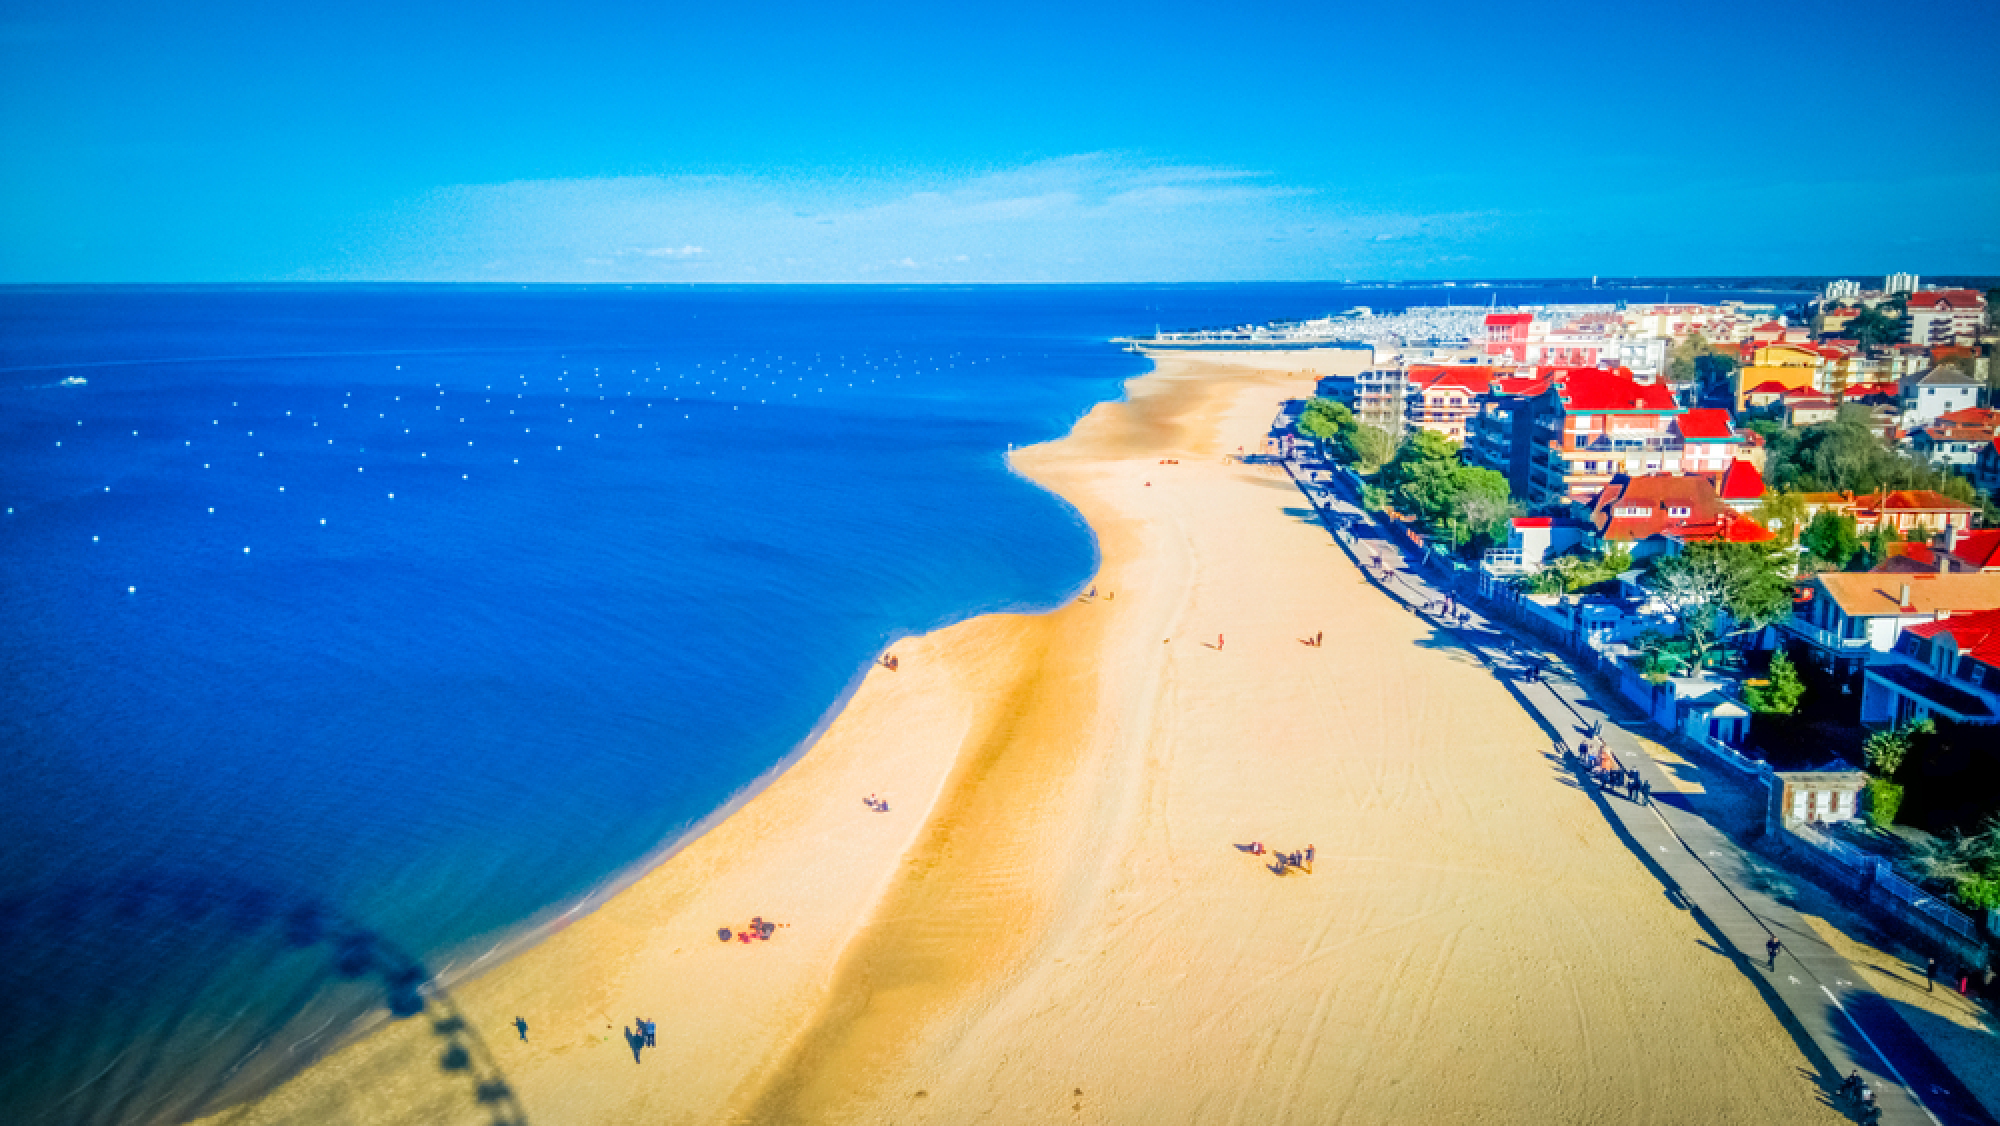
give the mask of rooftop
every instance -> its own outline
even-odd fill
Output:
[[[1721,474],[1716,486],[1717,492],[1725,501],[1754,500],[1763,497],[1767,490],[1765,481],[1757,467],[1752,462],[1737,459]]]
[[[1902,614],[1966,613],[2000,608],[2000,572],[1899,574],[1827,572],[1813,576],[1813,581],[1821,585],[1836,605],[1850,616],[1878,616]],[[1909,589],[1908,604],[1899,602],[1903,586]]]
[[[1729,411],[1722,408],[1694,408],[1686,411],[1677,418],[1676,423],[1684,439],[1694,441],[1729,441],[1736,437]]]
[[[2000,668],[2000,607],[1952,617],[1911,627],[1907,632],[1928,640],[1947,634],[1961,653],[1985,664]]]
[[[1985,302],[1983,297],[1978,291],[1969,289],[1922,290],[1910,295],[1907,302],[1908,307],[1914,310],[1974,310],[1984,308]]]
[[[1635,412],[1676,413],[1680,410],[1670,390],[1662,384],[1642,384],[1633,379],[1628,368],[1606,370],[1590,368],[1553,369],[1543,368],[1537,374],[1553,372],[1558,381],[1557,392],[1568,410],[1576,412]]]
[[[1662,535],[1685,541],[1716,540],[1731,542],[1762,542],[1773,538],[1773,533],[1729,507],[1707,476],[1654,475],[1637,477],[1618,476],[1606,485],[1592,503],[1591,523],[1602,540],[1627,544]]]

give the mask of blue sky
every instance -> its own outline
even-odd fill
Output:
[[[1257,4],[437,4],[107,3],[9,0],[0,24],[0,283],[318,280],[605,281],[1152,281],[1920,271],[2000,274],[2000,88],[1989,72],[2000,12],[1993,0],[1940,0],[1911,15],[1876,4]]]

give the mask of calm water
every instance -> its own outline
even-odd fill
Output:
[[[1007,446],[1048,439],[1144,365],[1105,341],[1115,334],[1437,302],[1447,293],[1288,286],[920,289],[593,289],[367,288],[0,291],[0,744],[8,774],[0,799],[0,1100],[46,1122],[167,1120],[226,1089],[226,1067],[248,1051],[276,1070],[367,1012],[406,999],[406,958],[448,975],[522,928],[561,912],[676,839],[797,748],[879,650],[895,638],[987,611],[1056,605],[1092,573],[1095,545],[1070,508],[1005,470]],[[1532,290],[1524,300],[1572,300],[1582,294]]]

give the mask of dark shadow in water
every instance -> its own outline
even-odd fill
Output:
[[[378,934],[314,898],[189,871],[147,870],[84,886],[59,886],[0,900],[0,1100],[8,1122],[23,1126],[175,1123],[225,1110],[263,1094],[373,1022],[428,1016],[438,1049],[405,1064],[431,1074],[438,1088],[429,1105],[459,1104],[462,1119],[512,1126],[528,1120],[487,1049],[423,966]]]

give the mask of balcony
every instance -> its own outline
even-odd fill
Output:
[[[1593,435],[1576,435],[1567,448],[1578,451],[1597,452],[1640,452],[1645,451],[1678,452],[1685,448],[1682,440],[1676,437],[1658,437],[1646,438]]]
[[[1785,628],[1801,638],[1827,651],[1839,654],[1858,654],[1870,649],[1869,638],[1850,638],[1841,636],[1837,631],[1816,626],[1809,620],[1795,616],[1784,623]]]

